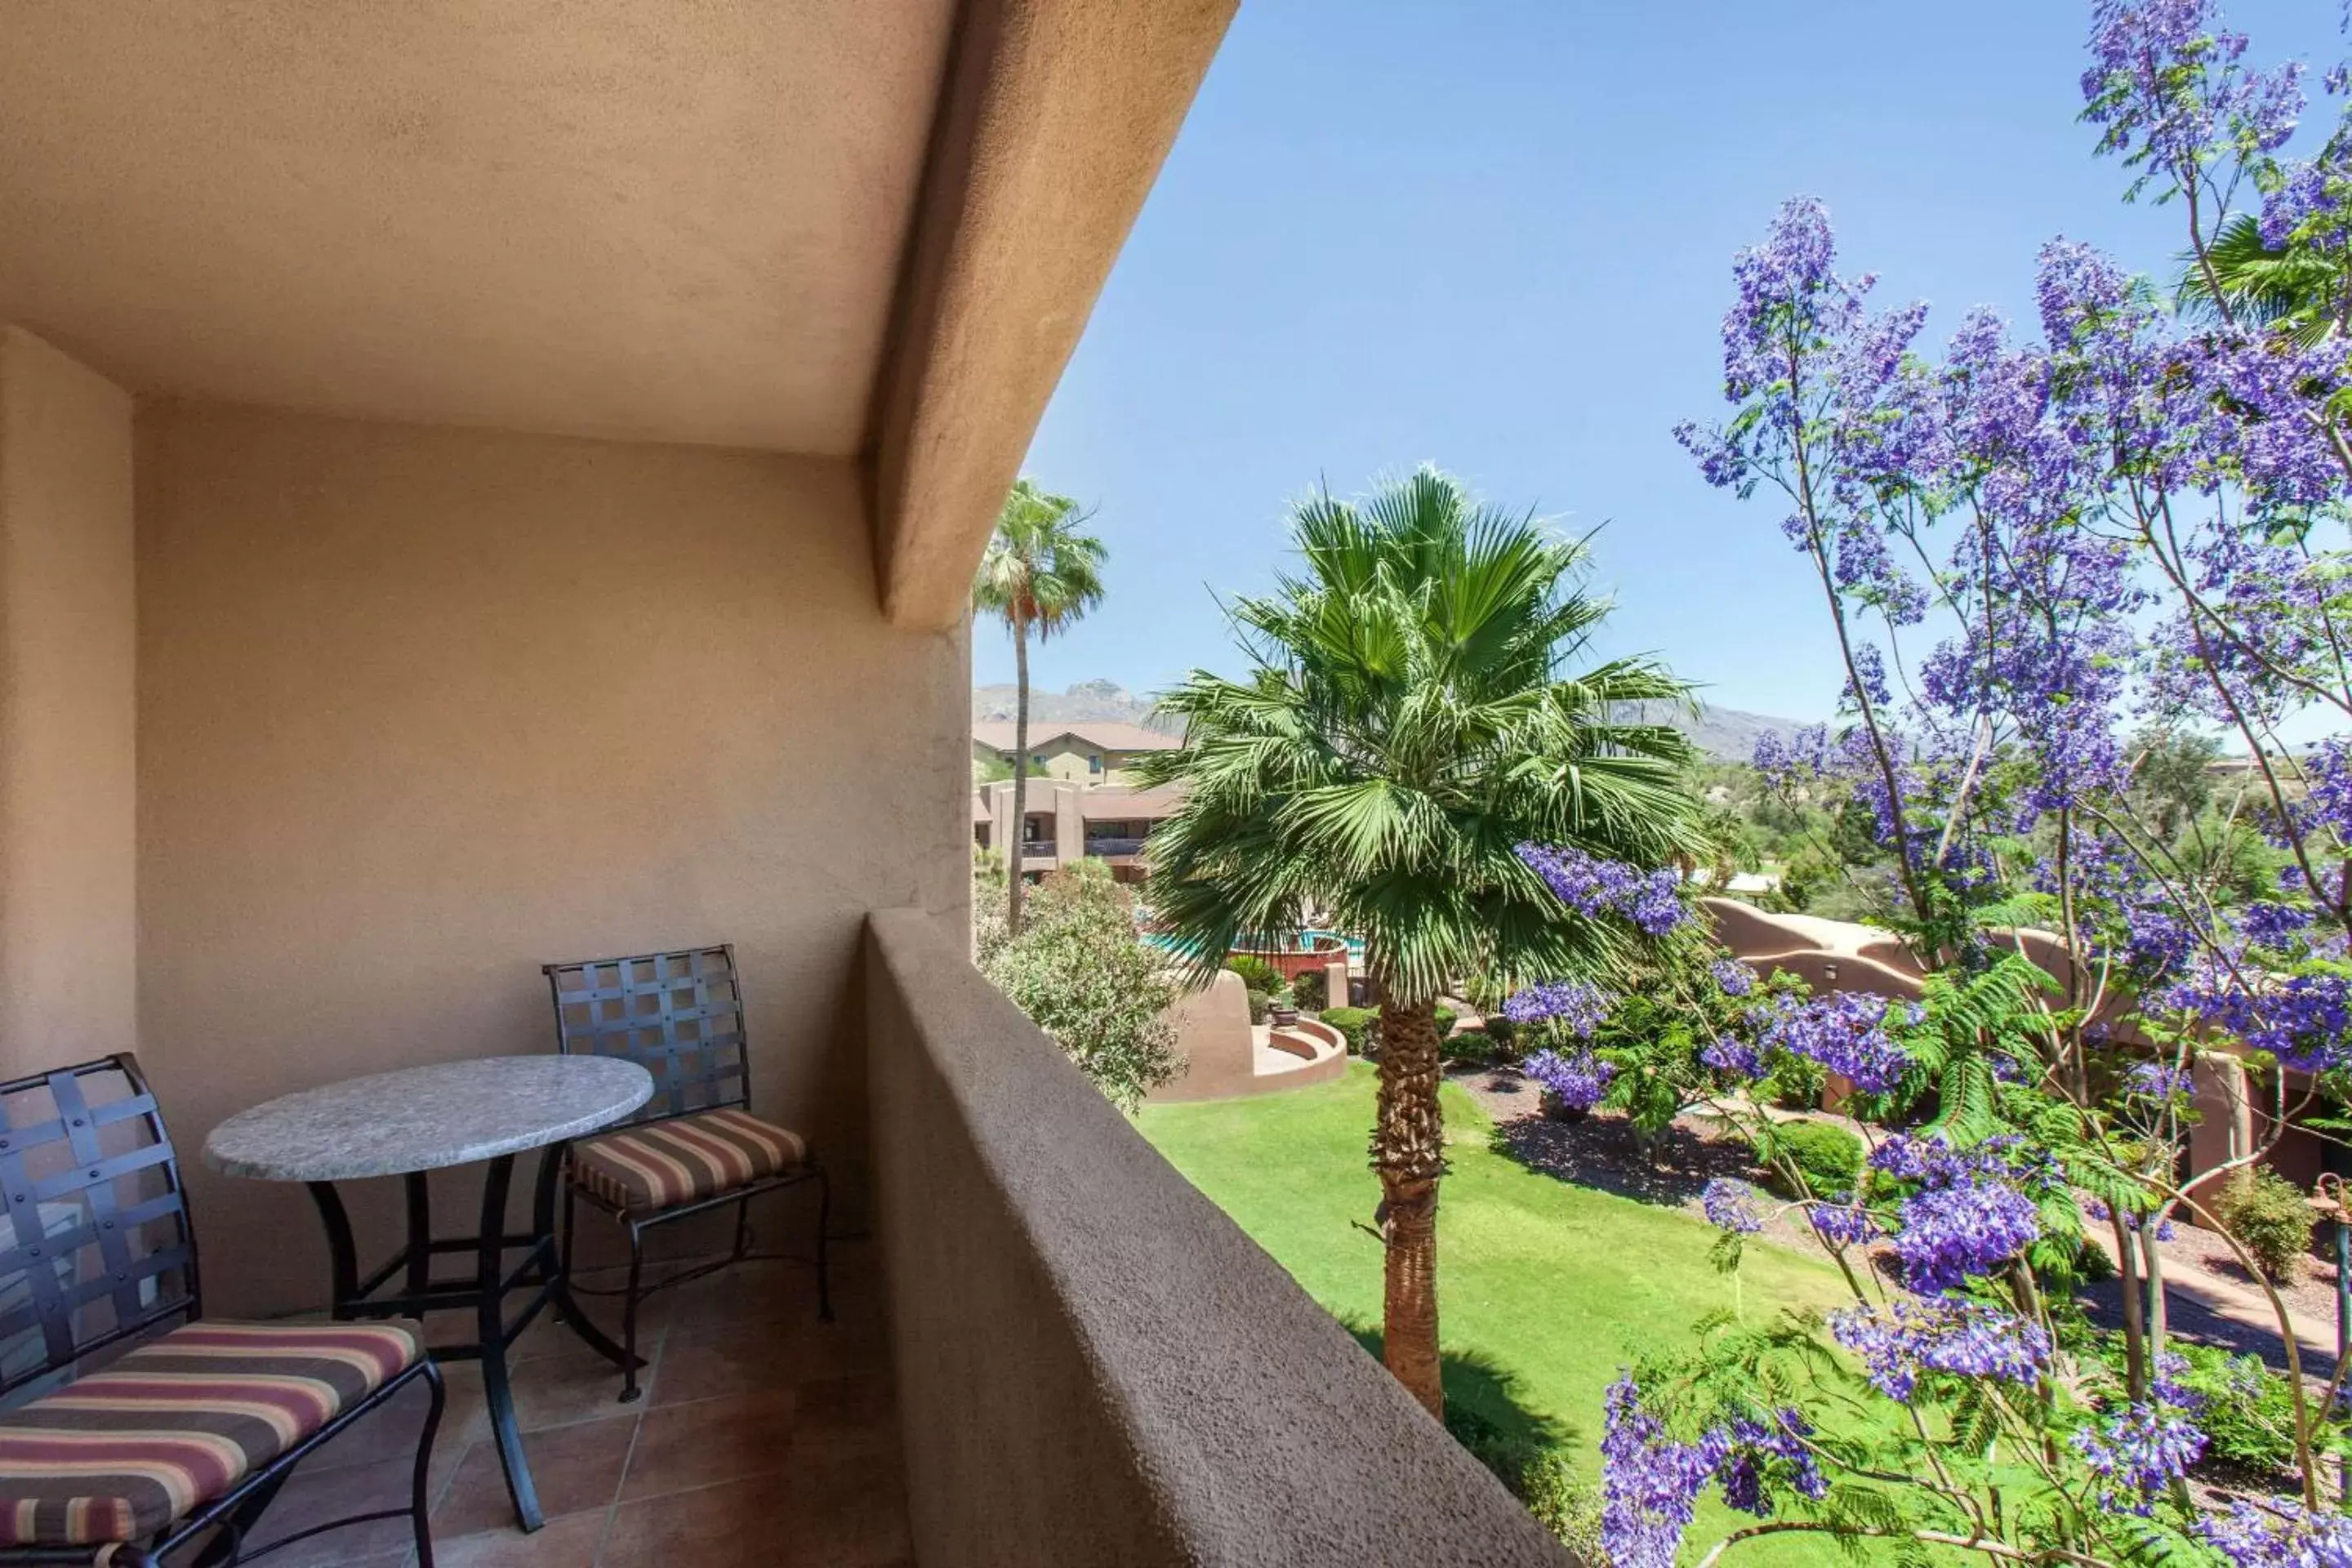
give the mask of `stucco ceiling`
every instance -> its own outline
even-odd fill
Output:
[[[33,0],[9,6],[0,54],[0,318],[31,328],[138,392],[205,396],[377,416],[846,455],[861,448],[947,55],[954,0],[558,0],[511,5],[461,0],[323,5],[315,0]]]

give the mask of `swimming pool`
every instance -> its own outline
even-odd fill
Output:
[[[1285,951],[1292,952],[1310,952],[1319,942],[1336,939],[1342,942],[1350,959],[1360,962],[1366,948],[1362,938],[1319,928],[1307,928],[1299,931],[1291,937]],[[1143,939],[1146,942],[1167,951],[1179,951],[1179,945],[1175,938],[1164,932],[1144,932]]]

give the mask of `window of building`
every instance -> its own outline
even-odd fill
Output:
[[[1090,754],[1088,758],[1088,767],[1091,773],[1100,773],[1103,770],[1103,758],[1098,754]]]

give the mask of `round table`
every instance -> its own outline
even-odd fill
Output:
[[[204,1145],[206,1163],[228,1175],[307,1184],[328,1233],[335,1318],[417,1316],[434,1310],[471,1310],[478,1320],[474,1343],[435,1347],[436,1359],[480,1359],[488,1413],[518,1519],[525,1531],[543,1522],[516,1423],[506,1350],[549,1305],[586,1343],[617,1365],[627,1364],[624,1351],[588,1321],[572,1298],[556,1247],[554,1199],[567,1142],[626,1118],[652,1096],[653,1079],[641,1065],[610,1057],[543,1055],[465,1060],[366,1075],[281,1097],[239,1113],[215,1128]],[[335,1183],[386,1176],[405,1178],[406,1243],[388,1260],[362,1278],[350,1219]],[[488,1161],[478,1230],[470,1237],[437,1238],[433,1234],[425,1172]],[[530,1228],[524,1236],[507,1233],[506,1213],[515,1156],[541,1150]],[[436,1280],[433,1258],[458,1252],[474,1256],[471,1276]],[[504,1303],[510,1291],[534,1291],[520,1316],[508,1320]],[[396,1295],[379,1294],[397,1275],[404,1286]],[[519,1249],[523,1259],[509,1268],[506,1255]]]

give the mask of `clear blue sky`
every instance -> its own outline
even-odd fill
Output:
[[[2087,0],[1245,0],[1033,445],[1027,472],[1090,506],[1110,554],[1107,604],[1032,659],[1042,688],[1102,675],[1142,692],[1164,688],[1192,667],[1240,668],[1213,594],[1262,590],[1279,563],[1285,504],[1325,479],[1341,493],[1428,459],[1464,476],[1483,495],[1599,534],[1597,580],[1618,598],[1606,652],[1657,651],[1718,705],[1802,718],[1826,717],[1840,689],[1811,585],[1764,496],[1747,505],[1705,486],[1668,434],[1675,422],[1719,411],[1718,321],[1730,295],[1729,260],[1790,194],[1814,193],[1830,204],[1846,270],[1878,272],[1880,301],[1931,300],[1927,342],[1939,347],[1964,308],[1987,301],[2031,325],[2034,251],[2059,232],[2111,248],[2136,268],[2168,270],[2181,242],[2175,209],[2124,206],[2120,168],[2089,156],[2094,135],[2076,121]],[[2337,0],[2223,0],[2258,59],[2338,58]],[[975,679],[1010,680],[1013,655],[1000,628],[975,628]]]

